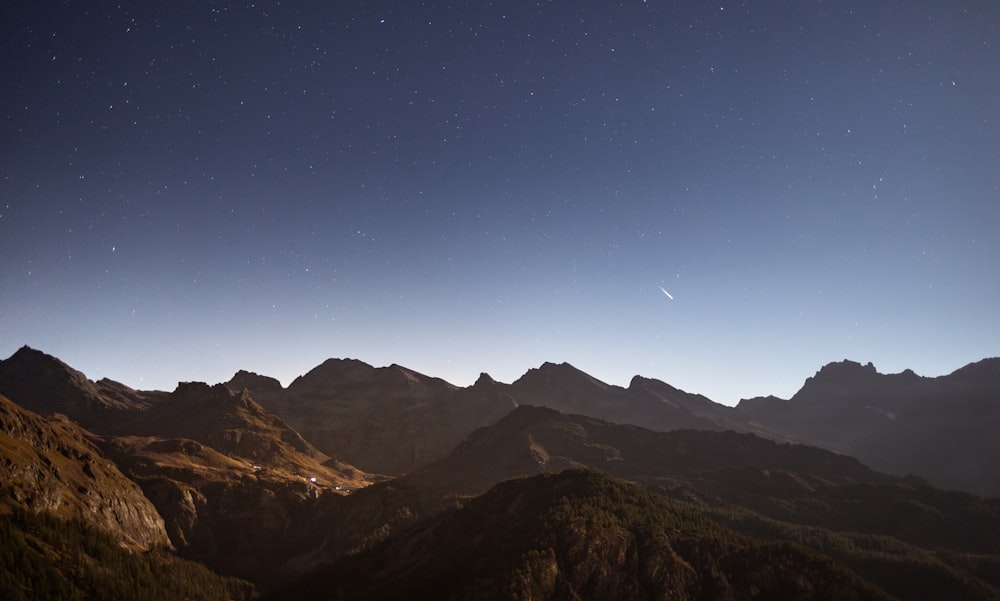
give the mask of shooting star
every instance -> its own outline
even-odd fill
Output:
[[[665,295],[671,300],[675,299],[672,295],[661,286],[659,286],[659,288],[663,293]]]

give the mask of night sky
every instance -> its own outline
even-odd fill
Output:
[[[285,385],[329,357],[354,357],[377,366],[395,363],[466,386],[484,371],[506,383],[545,361],[568,362],[608,383],[624,385],[637,373],[728,404],[763,393],[788,397],[824,363],[846,359],[874,363],[880,371],[942,375],[1000,350],[1000,2],[887,0],[435,2],[14,1],[0,8],[0,357],[26,344],[53,354],[95,379],[107,377],[141,389],[173,389],[178,380],[226,381],[239,368],[278,377]]]

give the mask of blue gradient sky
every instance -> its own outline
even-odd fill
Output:
[[[13,2],[0,20],[4,90],[0,97],[0,356],[27,344],[55,355],[94,378],[108,377],[138,388],[172,389],[178,380],[225,381],[239,368],[275,376],[285,384],[329,357],[355,357],[378,366],[396,363],[467,386],[483,371],[508,383],[544,361],[569,362],[606,382],[625,385],[638,373],[726,403],[765,393],[788,397],[823,364],[848,357],[884,370],[939,375],[1000,352],[1000,4],[976,1],[565,2]]]

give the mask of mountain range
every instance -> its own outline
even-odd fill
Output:
[[[627,388],[607,384],[565,363],[545,363],[510,384],[499,383],[483,373],[473,386],[462,388],[396,365],[377,369],[360,361],[330,359],[283,388],[276,379],[239,371],[226,385],[235,392],[244,389],[325,453],[375,474],[401,475],[441,458],[478,427],[490,424],[519,405],[535,405],[659,431],[689,429],[748,432],[775,440],[807,444],[851,455],[875,468],[896,475],[915,475],[939,486],[1000,497],[1000,438],[994,435],[1000,428],[1000,359],[987,359],[937,378],[920,377],[910,371],[897,374],[879,374],[873,366],[847,361],[825,365],[789,400],[767,397],[742,400],[734,409],[654,379],[635,376]]]
[[[546,363],[507,385],[484,375],[464,389],[394,364],[380,369],[351,359],[330,359],[283,388],[274,378],[242,371],[224,384],[182,383],[172,392],[134,390],[111,380],[94,381],[55,358],[26,346],[0,364],[0,487],[0,528],[11,543],[0,568],[0,593],[6,598],[128,598],[139,585],[153,598],[266,598],[631,599],[881,599],[1000,598],[1000,504],[995,466],[1000,360],[985,360],[939,378],[877,373],[873,366],[844,361],[824,366],[792,399],[745,399],[735,409],[639,375],[625,388],[604,383],[567,364]]]

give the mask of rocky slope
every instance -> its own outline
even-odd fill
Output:
[[[62,417],[45,418],[22,408],[5,397],[0,395],[0,511],[6,513],[16,508],[27,508],[34,512],[43,512],[66,519],[79,519],[111,534],[124,545],[138,549],[170,545],[162,518],[137,485],[123,474],[88,438],[87,432]]]
[[[73,434],[87,450],[72,451],[88,460],[81,469],[98,472],[98,466],[109,466],[128,487],[133,497],[122,502],[109,484],[106,514],[127,518],[131,511],[147,512],[157,519],[160,545],[172,545],[183,557],[196,560],[219,572],[265,583],[285,578],[285,564],[295,556],[315,548],[314,531],[324,519],[318,512],[323,495],[339,496],[372,483],[371,475],[321,453],[274,414],[262,408],[245,390],[235,394],[223,386],[192,382],[180,384],[173,393],[142,393],[107,381],[95,382],[55,358],[25,347],[0,366],[0,389],[13,390],[39,409],[72,415],[90,424],[92,431],[84,431],[64,417],[52,417],[48,421],[66,430],[53,440]],[[38,501],[55,496],[79,506],[90,495],[104,496],[104,486],[90,478],[76,484],[60,471],[35,489],[15,498],[51,511],[58,503]],[[29,457],[21,469],[48,474]],[[51,444],[59,449],[76,448],[62,440]],[[138,536],[145,536],[141,528],[132,528]]]
[[[768,397],[741,401],[736,409],[755,423],[798,440],[849,454],[882,471],[897,474],[914,473],[940,486],[1000,497],[1000,465],[994,459],[1000,456],[1000,439],[995,435],[1000,429],[1000,359],[987,359],[938,378],[921,377],[908,370],[898,374],[881,374],[872,366],[847,361],[826,365],[789,400]]]

